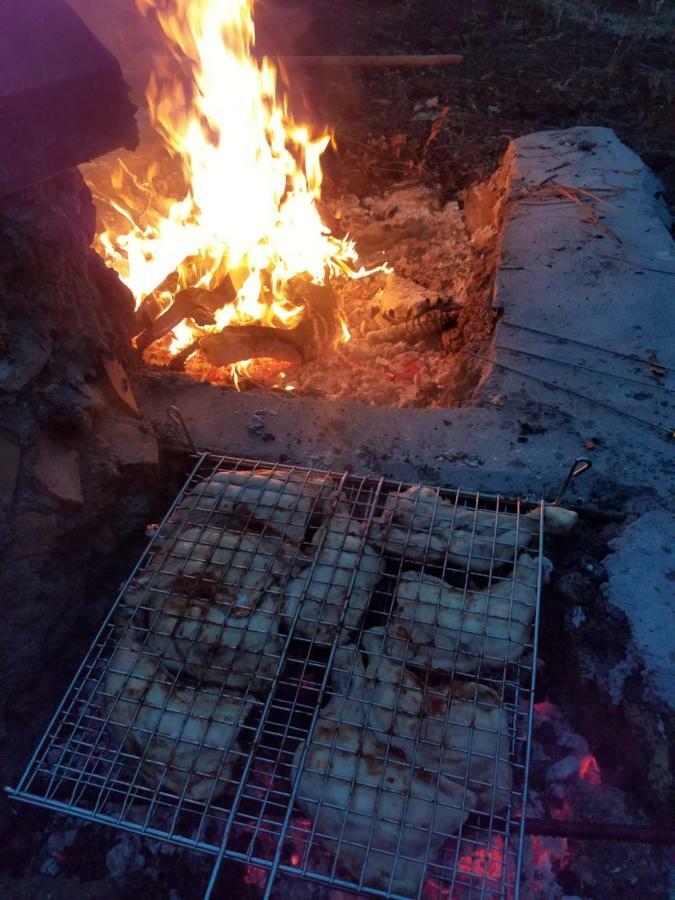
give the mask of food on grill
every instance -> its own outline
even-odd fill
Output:
[[[298,548],[278,538],[254,533],[238,534],[207,526],[184,525],[176,538],[160,545],[147,566],[126,592],[123,601],[132,635],[152,652],[162,655],[166,668],[209,684],[221,684],[241,690],[267,691],[275,673],[283,644],[278,636],[280,593],[279,582],[291,569]]]
[[[357,628],[369,603],[371,595],[383,571],[379,553],[365,541],[363,525],[352,519],[334,516],[314,536],[313,545],[320,548],[316,560],[287,584],[284,590],[283,614],[286,626],[290,628],[299,605],[300,610],[295,627],[296,635],[322,642],[332,643],[343,608],[348,606],[342,626],[347,630]]]
[[[362,877],[364,886],[394,893],[417,896],[423,878],[427,853],[434,856],[453,832],[467,819],[469,810],[475,803],[475,795],[462,784],[415,767],[402,760],[370,731],[321,718],[318,722],[300,780],[297,801],[301,809],[315,820],[316,838],[330,851],[336,852],[340,867],[358,882]],[[299,761],[300,747],[294,760]]]
[[[500,510],[496,512],[461,506],[439,495],[437,491],[425,486],[413,486],[399,494],[393,493],[387,497],[382,514],[371,525],[369,539],[390,553],[411,562],[453,566],[479,573],[487,573],[498,566],[513,562],[518,552],[528,546],[539,531],[540,510],[535,509],[523,516]],[[574,512],[553,506],[546,506],[544,512],[544,528],[550,534],[568,533],[574,526],[578,517]]]
[[[278,634],[277,598],[268,594],[254,607],[173,596],[163,602],[156,610],[148,609],[136,615],[130,626],[132,631],[139,629],[139,639],[145,639],[144,647],[161,656],[164,665],[169,671],[209,685],[221,685],[238,690],[264,693],[270,689],[282,653],[283,643]]]
[[[367,706],[366,724],[381,737],[390,735],[391,747],[402,754],[407,761],[426,770],[461,779],[468,777],[468,785],[477,798],[477,809],[486,812],[501,809],[508,801],[511,788],[511,768],[509,760],[508,716],[496,691],[475,682],[449,681],[440,685],[426,685],[399,660],[387,657],[384,628],[373,628],[363,633],[362,644],[368,652],[368,661],[364,675],[363,699]]]
[[[201,801],[220,795],[230,787],[240,745],[239,740],[240,728],[252,705],[236,693],[225,694],[219,689],[197,688],[176,682],[175,676],[167,671],[160,659],[145,653],[136,645],[128,641],[115,652],[109,665],[104,684],[106,711],[109,728],[128,752],[141,758],[141,778],[150,787]]]
[[[370,888],[414,896],[419,893],[426,866],[424,859],[433,858],[472,812],[496,812],[508,803],[511,789],[507,713],[502,708],[498,694],[483,685],[458,682],[424,690],[421,682],[398,661],[381,656],[384,635],[381,629],[373,629],[362,636],[369,660],[364,670],[359,651],[351,644],[339,649],[338,673],[333,673],[334,691],[320,715],[307,752],[296,795],[299,807],[314,819],[317,838],[328,849],[337,853],[338,863],[356,880]],[[293,764],[299,767],[305,744],[297,748]]]
[[[483,669],[499,668],[518,659],[530,639],[530,631],[536,608],[538,569],[537,558],[521,552],[516,565],[508,577],[493,580],[487,589],[462,591],[431,575],[411,571],[403,572],[395,592],[393,608],[387,628],[386,652],[394,658],[403,660],[407,663],[449,672],[456,669],[465,674],[475,673],[481,665]]]
[[[251,519],[267,526],[266,534],[275,533],[295,542],[303,541],[313,514],[328,514],[338,495],[338,489],[334,482],[317,475],[277,472],[273,469],[256,469],[255,471],[235,470],[221,470],[188,492],[175,515],[176,520],[197,524],[229,525],[237,520],[246,527]]]

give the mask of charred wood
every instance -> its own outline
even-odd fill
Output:
[[[381,343],[405,340],[411,341],[443,331],[456,325],[458,317],[458,309],[454,306],[428,310],[386,327],[369,332],[366,337],[369,343]]]
[[[334,294],[330,286],[307,284],[302,287],[304,312],[298,325],[289,329],[276,328],[262,325],[229,326],[218,333],[205,335],[176,355],[169,365],[173,369],[182,369],[190,356],[199,350],[211,365],[218,367],[227,366],[243,360],[255,358],[270,358],[295,364],[315,359],[334,343],[339,329],[339,321]]]
[[[136,346],[140,354],[153,343],[170,332],[182,321],[187,318],[193,319],[197,324],[202,326],[215,324],[215,312],[235,299],[236,291],[228,275],[215,290],[200,288],[187,288],[176,294],[173,303],[141,332],[136,339]]]

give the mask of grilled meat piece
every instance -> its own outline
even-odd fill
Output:
[[[387,652],[391,657],[413,664],[450,673],[456,670],[464,674],[504,667],[506,663],[517,660],[529,642],[536,606],[538,570],[537,559],[527,553],[521,553],[510,575],[503,578],[493,578],[488,589],[462,591],[450,586],[443,580],[424,573],[404,572],[395,591],[395,603],[387,628]]]
[[[239,739],[241,726],[253,705],[235,692],[225,693],[219,689],[196,688],[179,684],[158,658],[145,652],[131,641],[126,641],[115,653],[109,665],[103,688],[109,730],[128,754],[140,758],[142,779],[150,787],[204,802],[223,794],[232,786],[234,769],[241,749]]]
[[[263,528],[266,535],[276,534],[297,543],[304,541],[313,514],[328,514],[337,501],[338,488],[329,478],[302,472],[277,472],[273,469],[219,470],[208,480],[198,485],[186,494],[173,517],[175,521],[196,524],[209,523],[218,527],[226,526],[231,529],[237,521],[240,528]]]
[[[294,617],[300,608],[294,632],[298,635],[319,642],[332,643],[345,604],[347,608],[342,627],[347,631],[357,628],[369,603],[371,595],[383,571],[383,565],[379,553],[365,541],[364,527],[361,523],[337,515],[328,519],[324,527],[315,534],[312,546],[319,548],[316,560],[287,584],[284,590],[283,615],[288,628],[292,626]]]
[[[388,496],[381,516],[371,524],[369,539],[378,546],[383,546],[388,553],[414,563],[429,563],[457,568],[483,574],[506,564],[513,565],[519,552],[529,546],[539,533],[540,510],[536,509],[519,517],[503,510],[493,511],[463,506],[441,496],[432,487],[414,486],[399,494],[393,493]],[[574,526],[578,518],[576,513],[556,506],[546,506],[544,512],[544,529],[549,534],[567,534]]]

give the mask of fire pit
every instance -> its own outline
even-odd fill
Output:
[[[382,197],[322,197],[322,157],[331,142],[330,133],[315,134],[292,118],[273,63],[253,57],[254,31],[250,3],[233,4],[233,9],[205,3],[188,13],[180,3],[163,12],[146,10],[159,21],[173,60],[159,59],[147,94],[152,129],[143,134],[143,152],[95,162],[83,169],[99,207],[97,250],[133,292],[137,306],[134,345],[146,362],[187,372],[196,378],[238,387],[243,377],[249,385],[404,405],[446,405],[452,401],[456,375],[440,339],[457,325],[461,307],[471,292],[470,247],[462,215],[456,203],[441,206],[434,191],[417,184]],[[433,131],[443,120],[443,110],[428,111]],[[222,32],[225,44],[214,52],[209,35]]]
[[[419,144],[411,157],[399,131],[377,144],[398,178],[349,178],[360,165],[345,130],[304,125],[319,116],[297,113],[305,56],[273,62],[257,55],[248,0],[139,1],[149,40],[129,8],[137,61],[154,68],[137,151],[133,111],[118,65],[60,0],[30,0],[6,26],[49,67],[48,79],[29,53],[0,70],[0,106],[13,126],[0,137],[0,391],[0,437],[4,620],[0,643],[4,783],[17,803],[0,802],[0,893],[117,892],[185,899],[213,895],[331,898],[344,894],[432,898],[667,896],[673,776],[668,764],[673,702],[664,623],[671,616],[673,345],[669,294],[675,263],[658,181],[609,128],[573,127],[513,139],[492,175],[458,194],[440,189],[426,167],[445,131],[455,126],[441,90],[413,102]],[[566,485],[578,526],[557,540],[542,532],[572,458],[591,459],[593,475]],[[111,610],[113,594],[142,550],[141,559]],[[340,65],[401,62],[354,55]],[[49,1],[51,27],[38,29],[35,17]],[[146,85],[132,78],[136,103]],[[458,62],[443,52],[433,64]]]

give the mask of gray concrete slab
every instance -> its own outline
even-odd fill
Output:
[[[617,449],[624,442],[660,455],[649,434],[664,438],[675,429],[675,251],[658,181],[637,156],[606,128],[578,128],[560,132],[540,132],[515,141],[508,156],[510,188],[496,298],[504,316],[496,330],[492,356],[499,363],[483,386],[483,397],[500,391],[507,399],[505,410],[521,407],[523,398],[554,404],[562,414],[583,421],[588,434]],[[659,378],[647,364],[627,359],[626,355],[653,360],[670,369]],[[547,390],[536,379],[557,383],[559,390]],[[576,200],[564,196],[559,188],[576,190]],[[524,378],[507,369],[528,373]]]
[[[675,602],[675,513],[659,510],[646,513],[628,526],[610,545],[613,552],[604,562],[608,575],[605,591],[607,600],[625,612],[631,623],[633,639],[645,664],[649,678],[658,692],[675,708],[675,648],[673,640],[673,629]]]

